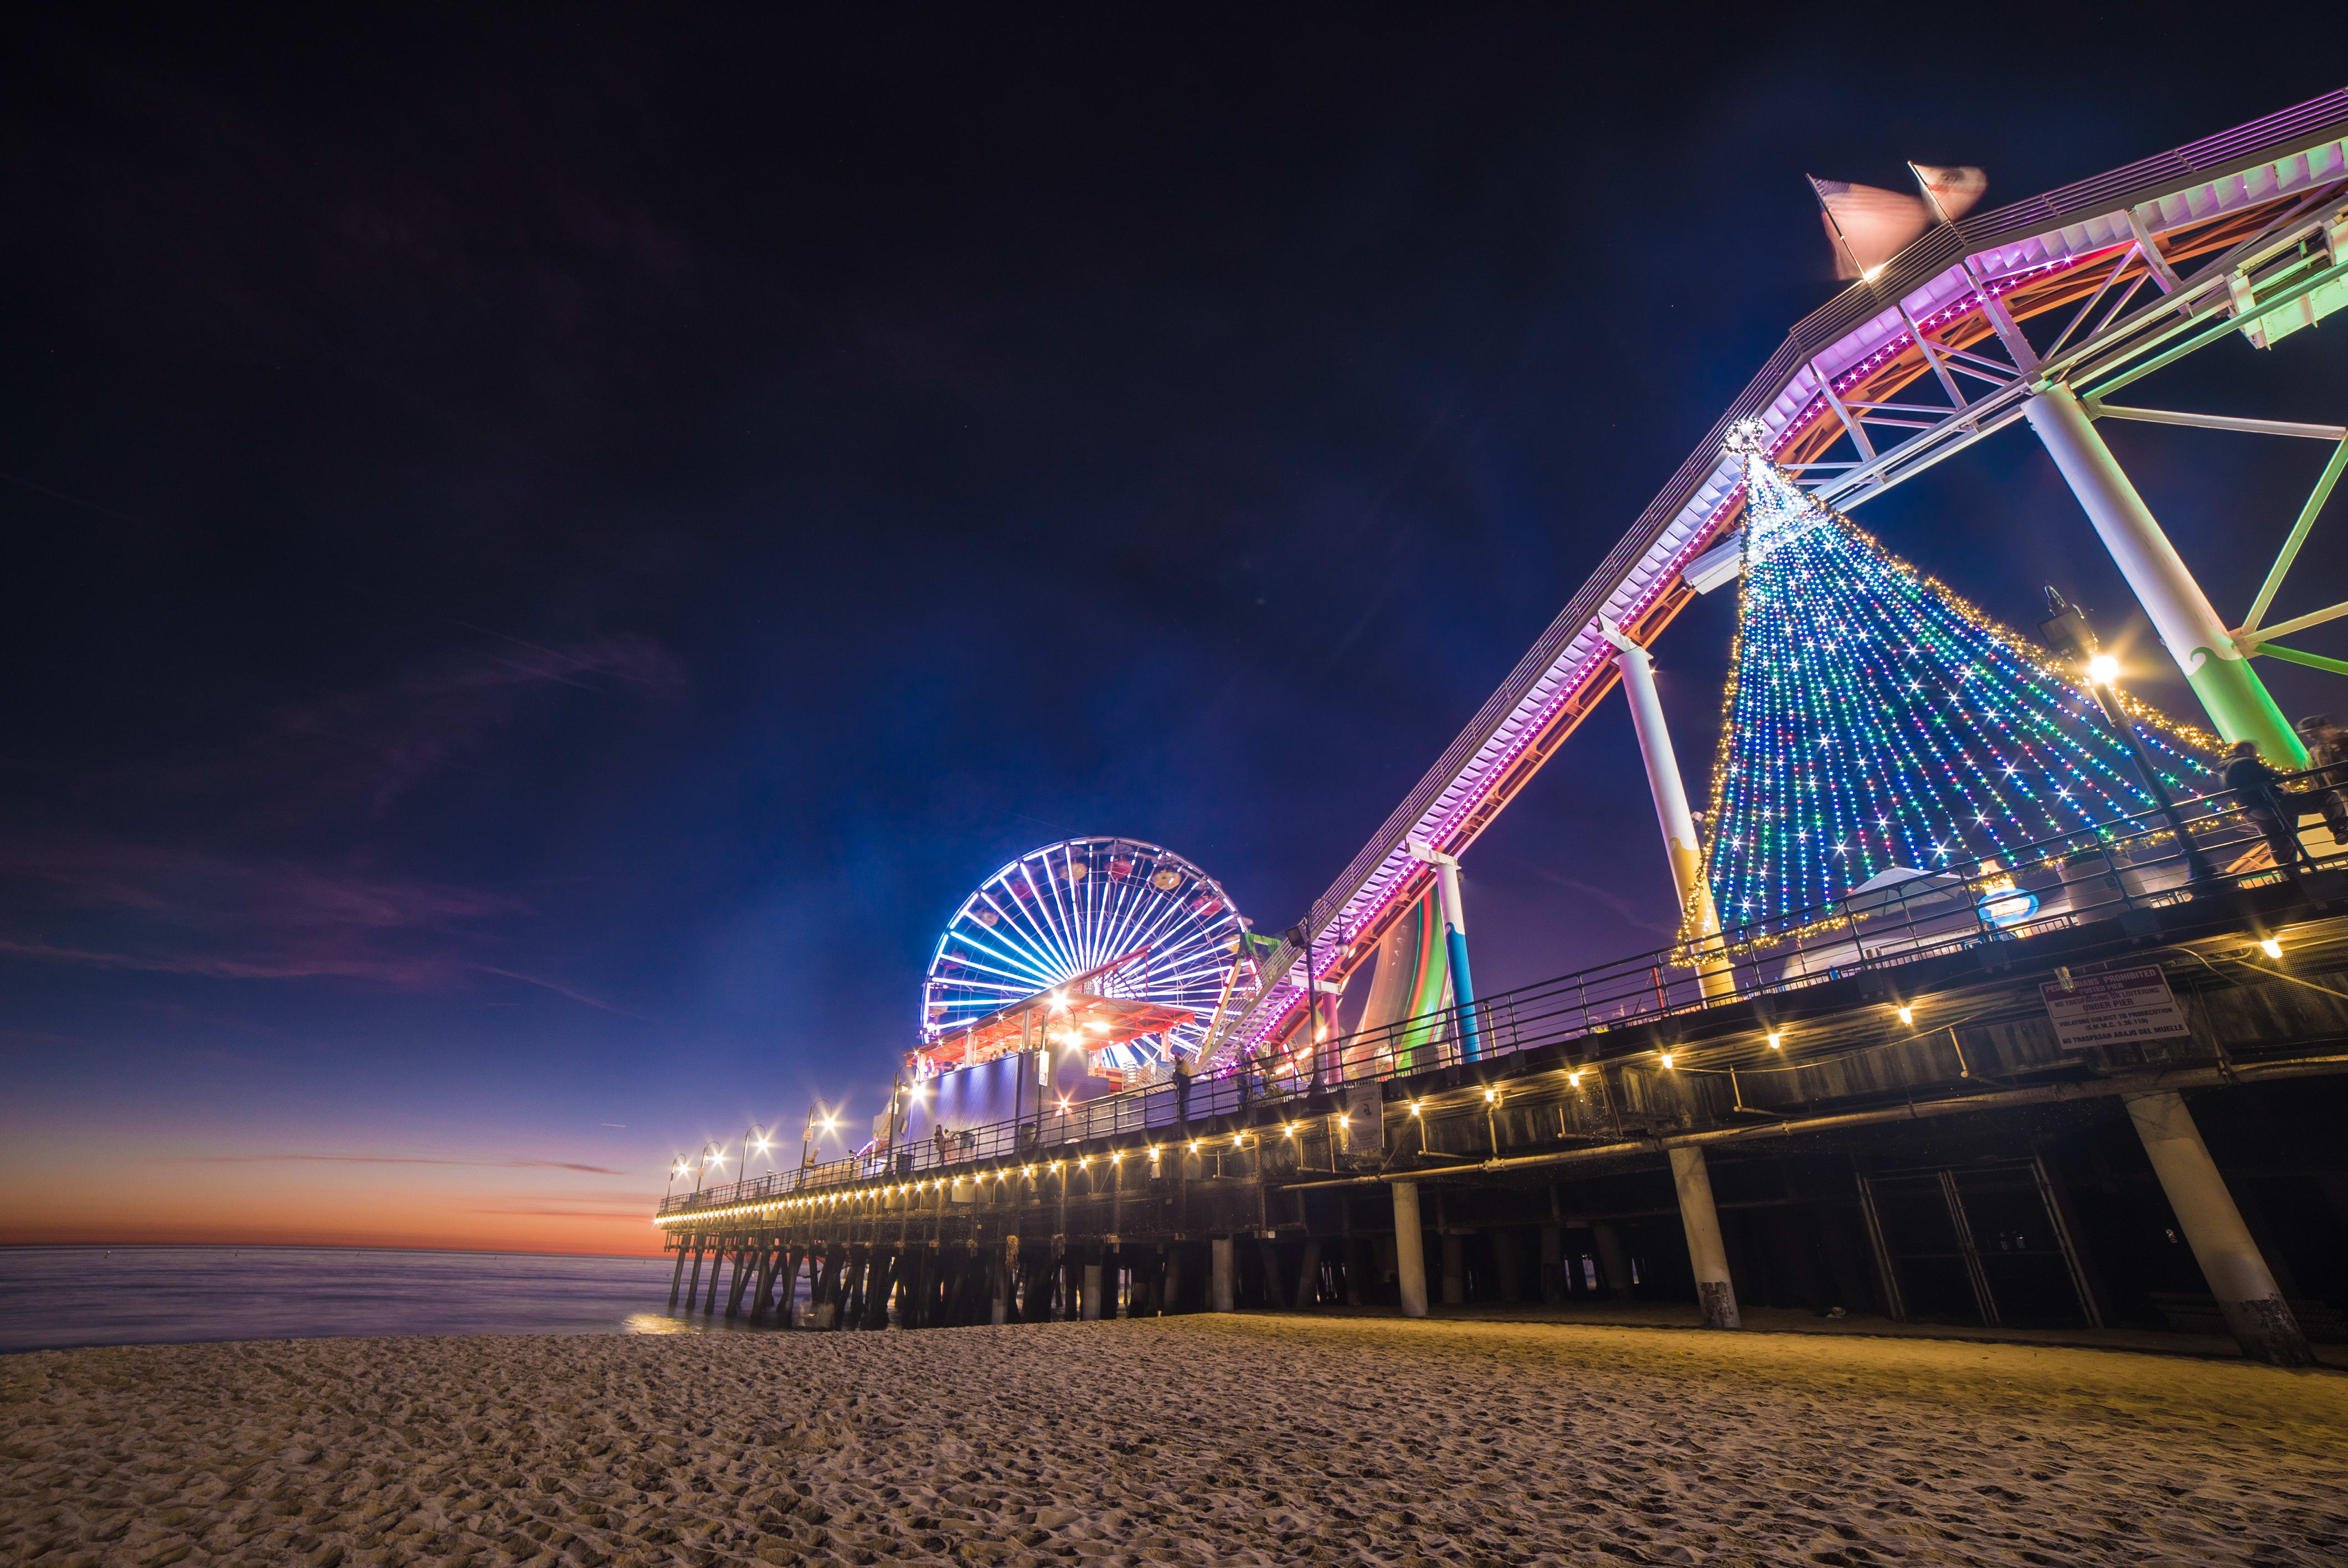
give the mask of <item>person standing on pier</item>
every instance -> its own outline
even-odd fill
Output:
[[[2318,803],[2287,794],[2281,784],[2284,776],[2263,760],[2254,741],[2245,740],[2234,743],[2223,773],[2224,781],[2265,837],[2277,867],[2288,870],[2299,862],[2314,870],[2315,860],[2298,840],[2297,820],[2301,808],[2319,809]]]

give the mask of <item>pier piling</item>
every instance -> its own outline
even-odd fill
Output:
[[[2314,1364],[2307,1340],[2207,1149],[2190,1111],[2178,1092],[2166,1091],[2127,1097],[2126,1106],[2166,1194],[2229,1327],[2246,1356],[2278,1367],[2302,1367]]]

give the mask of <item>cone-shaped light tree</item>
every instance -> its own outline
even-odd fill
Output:
[[[1821,506],[1757,451],[1746,453],[1747,506],[1738,628],[1708,816],[1707,872],[1724,927],[1774,920],[1819,907],[1895,866],[1922,870],[2009,855],[2018,846],[2153,809],[2127,750],[2074,678],[2032,645],[1891,553],[1842,516]],[[2173,794],[2188,796],[2209,789],[2219,743],[2130,702],[2127,710]]]

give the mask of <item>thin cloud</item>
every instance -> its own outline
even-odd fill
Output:
[[[635,1173],[583,1163],[530,1158],[497,1161],[472,1161],[433,1157],[293,1153],[241,1155],[187,1156],[181,1163],[253,1163],[295,1162],[380,1165],[422,1165],[506,1169],[551,1169],[614,1176],[627,1176]]]
[[[479,972],[512,979],[541,988],[596,1009],[643,1021],[651,1021],[643,1015],[616,1006],[561,984],[537,977],[493,966],[476,964],[471,967]]]
[[[424,985],[447,977],[448,967],[432,961],[386,961],[355,958],[291,958],[270,963],[224,958],[175,958],[101,951],[0,939],[0,953],[110,968],[223,979],[283,979],[329,977],[370,979],[403,985]]]

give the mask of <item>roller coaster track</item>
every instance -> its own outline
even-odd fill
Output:
[[[1931,230],[1879,271],[1803,319],[1499,687],[1309,912],[1313,976],[1343,982],[1432,877],[1407,841],[1460,855],[1519,793],[1618,680],[1601,616],[1647,645],[1696,594],[1682,574],[1740,526],[1744,507],[1738,463],[1722,453],[1730,425],[1758,419],[1769,429],[1771,456],[1846,511],[2018,420],[2033,390],[2062,380],[2089,405],[2230,333],[2278,323],[2322,290],[2348,286],[2348,255],[2335,231],[2348,210],[2348,88],[2110,172]],[[1256,1046],[1280,1036],[1302,1015],[1298,946],[1285,941],[1264,963],[1262,989],[1209,1050]],[[2065,323],[2042,349],[2020,323],[2059,316]],[[1899,395],[1921,383],[1932,402],[1903,402]]]

